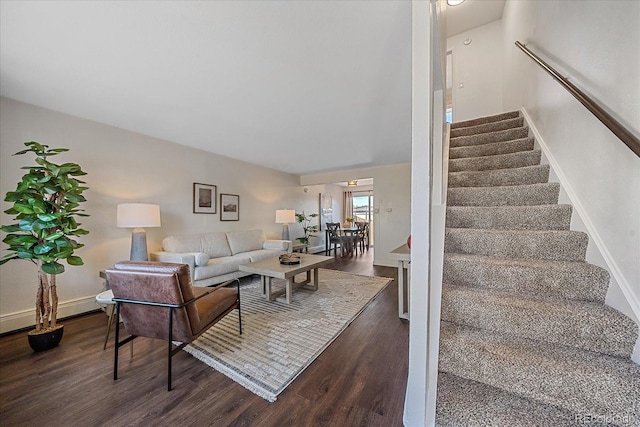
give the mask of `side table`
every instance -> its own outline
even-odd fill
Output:
[[[294,243],[292,246],[292,252],[296,252],[303,253],[301,252],[308,253],[308,244],[300,243]]]

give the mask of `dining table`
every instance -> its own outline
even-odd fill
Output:
[[[340,230],[342,235],[348,237],[355,236],[358,231],[358,227],[351,226],[353,227],[341,227]],[[354,243],[353,239],[349,239],[345,247],[344,256],[351,255],[353,252],[354,247]],[[330,246],[329,234],[329,230],[327,228],[325,231],[325,253],[328,253]]]

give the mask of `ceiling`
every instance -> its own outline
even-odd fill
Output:
[[[35,1],[31,2],[1,1],[0,6],[0,92],[3,96],[252,163],[299,175],[406,162],[411,159],[411,1],[101,1],[81,2]],[[453,9],[448,18],[448,26],[483,25],[466,17],[458,24]],[[473,4],[474,0],[467,0],[459,9]],[[500,3],[482,0],[474,3]]]
[[[447,18],[446,37],[450,37],[489,23],[502,18],[503,11],[506,0],[467,0],[456,6],[448,6],[446,12]]]

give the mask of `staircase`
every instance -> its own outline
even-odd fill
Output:
[[[569,230],[572,206],[558,204],[559,184],[548,182],[549,166],[540,164],[541,155],[517,111],[453,124],[451,130],[442,304],[437,411],[437,424],[441,426],[486,426],[640,425],[640,367],[630,360],[638,334],[638,326],[631,319],[604,304],[610,276],[607,271],[585,262],[588,237],[583,233]]]

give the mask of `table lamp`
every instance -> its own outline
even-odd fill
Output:
[[[282,240],[290,240],[288,224],[295,222],[295,210],[289,210],[286,209],[282,210],[276,210],[276,223],[283,224]]]
[[[159,204],[132,203],[117,204],[117,227],[122,228],[133,228],[132,234],[131,245],[130,260],[143,261],[147,261],[148,257],[145,227],[160,227],[161,225]]]

